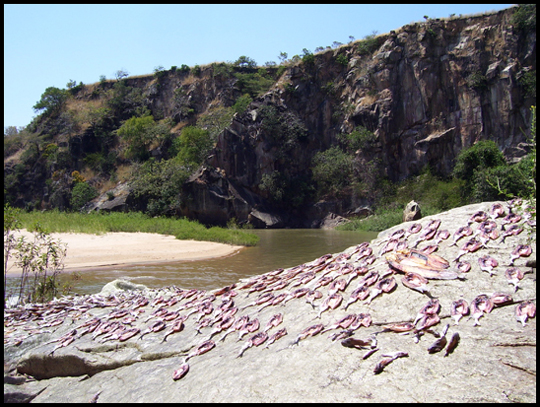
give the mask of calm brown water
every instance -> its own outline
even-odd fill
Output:
[[[340,252],[351,246],[376,238],[377,232],[351,232],[315,229],[276,229],[274,230],[253,230],[261,239],[256,247],[243,248],[237,253],[228,257],[206,260],[104,269],[80,272],[80,280],[70,281],[75,293],[84,294],[98,293],[106,283],[119,278],[123,278],[150,288],[158,288],[173,285],[189,289],[201,289],[210,290],[232,284],[240,279],[265,273],[281,267],[285,268],[311,261],[325,254]],[[66,277],[62,276],[60,282],[62,283]]]

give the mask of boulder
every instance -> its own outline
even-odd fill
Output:
[[[413,200],[407,204],[403,212],[403,222],[406,222],[421,219],[422,215],[421,214],[421,210],[419,204]]]
[[[321,229],[333,229],[338,226],[342,224],[350,222],[350,220],[334,213],[330,213],[321,221],[320,226]]]

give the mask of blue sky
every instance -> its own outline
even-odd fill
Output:
[[[424,15],[434,18],[485,12],[507,8],[511,4],[408,4],[391,5],[387,4],[274,5],[52,5],[4,4],[4,126],[26,126],[36,114],[32,108],[47,87],[65,88],[69,80],[81,81],[86,84],[97,82],[102,74],[111,79],[116,71],[123,69],[134,75],[149,74],[159,65],[167,69],[174,65],[202,65],[214,62],[234,62],[241,54],[253,58],[260,66],[269,61],[279,62],[278,55],[284,51],[291,57],[306,48],[311,51],[320,46],[327,47],[335,41],[346,43],[351,35],[358,40],[375,31],[381,34],[413,22],[424,21]]]

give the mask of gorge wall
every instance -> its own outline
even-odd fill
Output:
[[[346,187],[338,196],[314,194],[313,164],[316,154],[342,144],[343,137],[361,127],[372,133],[353,154],[355,180],[373,186],[382,179],[397,182],[420,173],[427,165],[436,175],[449,176],[459,152],[480,140],[494,140],[509,162],[516,162],[527,154],[532,105],[536,104],[535,82],[536,68],[536,30],[519,28],[513,17],[517,6],[497,12],[412,23],[391,32],[301,57],[277,67],[266,67],[264,92],[250,103],[246,111],[220,127],[216,144],[201,167],[183,184],[174,186],[180,203],[172,212],[212,224],[225,224],[233,218],[240,223],[248,222],[257,227],[317,227],[328,214],[346,215],[374,202],[370,193]],[[171,134],[150,147],[150,155],[157,160],[170,159],[170,144],[186,125],[194,125],[220,108],[230,109],[249,88],[248,79],[241,79],[238,73],[257,74],[259,68],[215,63],[206,66],[157,72],[153,75],[126,78],[77,87],[62,112],[55,117],[41,118],[30,125],[36,140],[44,140],[34,150],[27,146],[25,162],[21,166],[21,151],[4,156],[4,188],[15,206],[44,209],[69,207],[73,171],[83,171],[99,152],[101,158],[100,171],[107,176],[87,174],[88,182],[100,188],[101,195],[89,208],[109,210],[143,209],[131,198],[129,177],[110,185],[109,175],[133,164],[126,159],[116,130],[129,118],[149,111],[156,120],[171,119]],[[60,152],[52,160],[48,143]]]
[[[308,226],[331,210],[342,213],[370,200],[352,196],[348,200],[337,202],[319,202],[297,211],[269,204],[267,193],[260,188],[264,176],[277,171],[292,188],[310,177],[313,155],[334,146],[340,133],[350,133],[357,126],[363,126],[375,134],[376,140],[356,152],[355,160],[368,164],[375,163],[391,181],[398,181],[419,173],[426,164],[439,175],[449,175],[460,151],[483,139],[494,140],[510,162],[526,155],[527,137],[525,133],[530,119],[529,109],[536,99],[528,96],[519,80],[525,73],[536,69],[536,35],[532,32],[526,35],[521,34],[509,23],[513,12],[509,9],[496,13],[461,19],[435,20],[408,25],[377,38],[380,45],[372,55],[360,55],[355,45],[343,46],[338,49],[317,54],[313,64],[301,64],[289,68],[271,90],[250,105],[246,113],[233,118],[233,123],[219,137],[216,147],[204,168],[184,186],[193,198],[186,206],[184,213],[207,221],[220,222],[233,217],[241,221],[263,222],[268,226],[299,223]],[[284,130],[279,137],[269,131],[268,118],[261,109],[271,105],[281,116],[290,115],[280,123],[297,121],[307,128],[306,134],[294,140]],[[339,55],[345,55],[348,60],[346,67],[337,62]]]

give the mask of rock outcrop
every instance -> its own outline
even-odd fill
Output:
[[[532,317],[522,323],[516,320],[516,307],[536,298],[536,270],[525,266],[526,262],[536,258],[536,233],[525,218],[495,218],[496,229],[492,223],[482,223],[478,211],[489,213],[494,203],[483,203],[463,207],[396,226],[382,233],[374,241],[285,270],[279,269],[217,290],[201,291],[169,287],[157,290],[116,292],[112,294],[62,298],[49,304],[36,304],[4,311],[5,400],[32,399],[42,402],[329,402],[536,402],[536,319]],[[469,223],[480,239],[485,239],[480,230],[494,232],[479,250],[461,256],[460,261],[471,263],[470,270],[451,280],[429,280],[429,294],[411,290],[401,283],[402,275],[389,270],[384,254],[391,237],[400,236],[410,248],[423,231],[404,237],[400,230],[407,231],[413,223],[420,223],[424,231],[432,220],[440,220],[439,231],[448,230],[451,236],[445,240],[443,232],[432,240],[418,242],[419,250],[439,239],[437,254],[452,263],[470,236],[453,243],[455,231]],[[457,325],[451,317],[452,302],[463,298],[470,305],[482,294],[492,298],[494,293],[509,295],[512,299],[480,313],[483,318],[464,316]],[[389,324],[412,322],[431,298],[440,301],[439,321],[429,330],[420,329],[421,322],[415,322],[418,332],[404,335],[385,329]],[[459,332],[460,341],[452,352],[427,352],[448,323],[447,341]],[[235,322],[245,316],[260,323],[243,336],[234,330],[221,341],[229,321],[226,312]],[[396,279],[397,285],[392,291],[375,296],[376,283],[368,284],[367,275]],[[265,330],[270,338],[284,327],[288,333],[271,344],[269,338],[258,346],[249,346],[251,338]],[[369,286],[370,298],[349,303],[356,286]],[[511,264],[526,275],[511,285],[504,274]],[[530,256],[513,258],[512,253],[518,245],[531,243],[534,249]],[[487,255],[497,260],[498,264],[491,272],[481,270],[479,259]],[[342,297],[342,303],[334,309],[323,306],[334,292]],[[343,338],[351,334],[358,348],[331,338],[341,332]],[[173,375],[186,362],[190,367],[184,377],[174,381]],[[388,358],[384,355],[398,356],[380,372],[375,367]],[[336,324],[349,314],[355,315],[353,324]],[[513,223],[524,229],[520,234],[510,234]],[[323,295],[319,298],[305,293],[314,289]],[[214,346],[198,347],[211,338]],[[350,281],[344,288],[339,288],[339,280]],[[319,323],[329,332],[316,332]],[[285,294],[286,299],[278,303],[279,294]],[[311,336],[302,333],[312,326]],[[507,215],[510,204],[502,203]],[[322,276],[331,277],[332,282],[323,280]],[[136,332],[133,337],[121,336]]]
[[[377,37],[377,45],[372,54],[359,54],[356,43],[317,54],[313,64],[303,63],[290,67],[268,92],[250,105],[246,114],[235,116],[230,127],[220,134],[216,147],[207,162],[224,173],[224,179],[260,198],[271,211],[281,207],[293,223],[309,226],[314,221],[309,216],[315,203],[300,186],[311,177],[312,160],[315,154],[337,144],[337,136],[342,133],[348,134],[360,125],[373,132],[376,137],[357,151],[355,161],[359,167],[358,176],[361,181],[366,174],[377,171],[395,182],[419,173],[427,164],[437,175],[450,175],[459,152],[480,140],[494,140],[509,162],[516,162],[528,152],[528,142],[523,130],[528,128],[531,104],[535,103],[520,78],[536,68],[534,32],[525,33],[512,26],[513,8],[467,18],[431,19],[424,23],[410,24]],[[184,214],[189,215],[206,203],[200,197],[205,195],[198,184],[191,182],[184,190],[192,199],[185,204]],[[349,194],[339,202],[340,210],[330,210],[342,216],[356,206],[370,204],[370,198]],[[280,200],[275,200],[263,186],[265,179],[279,173]],[[250,210],[244,206],[234,207],[228,206],[227,215],[244,223]],[[209,192],[225,180],[220,179],[205,186]],[[343,66],[335,61],[339,57],[348,59],[348,66]],[[225,200],[235,200],[235,195],[230,193],[221,196]],[[289,193],[290,201],[285,203],[281,195]],[[275,119],[271,112],[276,112],[280,119]],[[207,213],[198,211],[198,215],[204,217]],[[317,221],[327,216],[327,211]]]

